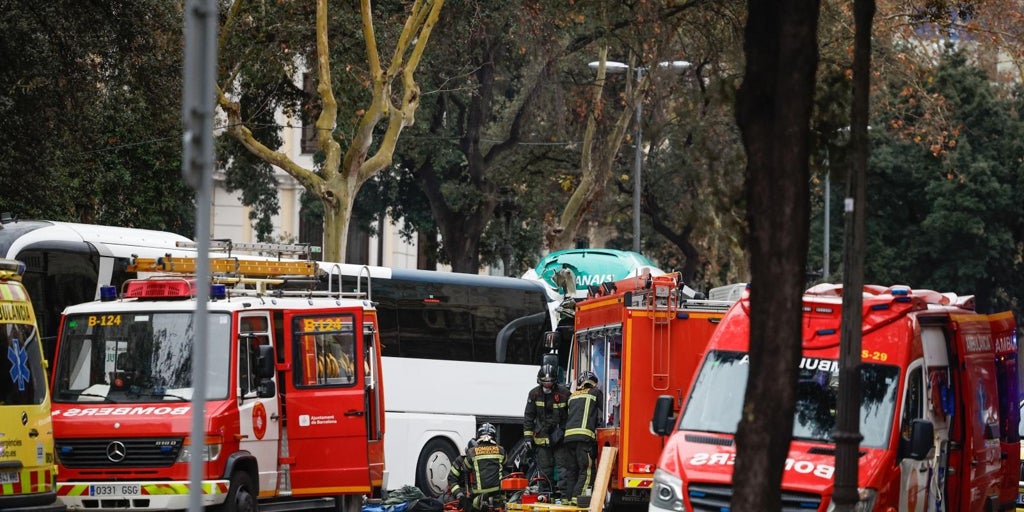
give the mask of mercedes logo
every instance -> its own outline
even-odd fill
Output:
[[[126,448],[123,442],[118,441],[114,441],[109,443],[106,449],[106,457],[112,462],[117,463],[123,461],[126,456]]]

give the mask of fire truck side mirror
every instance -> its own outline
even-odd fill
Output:
[[[258,351],[257,359],[258,373],[258,377],[261,379],[271,379],[275,374],[275,365],[274,350],[272,346],[268,345],[260,345]]]
[[[259,382],[257,389],[257,397],[262,398],[273,398],[276,394],[276,387],[275,382],[269,379],[264,379]]]
[[[660,436],[666,436],[670,434],[676,419],[672,412],[674,398],[670,395],[661,395],[656,400],[653,417],[651,423],[651,432]]]
[[[911,423],[911,436],[907,448],[906,457],[915,460],[925,460],[934,444],[934,426],[930,421],[923,419],[914,419]]]

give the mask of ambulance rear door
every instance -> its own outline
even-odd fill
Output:
[[[986,501],[997,491],[1001,475],[1000,420],[994,350],[988,319],[985,315],[952,315],[951,324],[954,334],[954,346],[959,356],[963,370],[957,377],[955,384],[957,391],[957,407],[963,430],[961,467],[953,468],[962,478],[959,489],[961,510],[984,510]]]
[[[1000,433],[1002,457],[1002,481],[1000,485],[1000,500],[1003,505],[1009,508],[1018,501],[1020,453],[1019,423],[1020,419],[1019,403],[1017,338],[1016,333],[1017,328],[1013,312],[1007,311],[987,316],[990,322],[993,341],[995,345],[996,373],[999,393]]]

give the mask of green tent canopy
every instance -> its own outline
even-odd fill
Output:
[[[643,255],[635,252],[612,249],[591,249],[572,249],[553,252],[542,258],[535,268],[523,275],[523,279],[539,279],[553,289],[561,293],[565,289],[556,282],[559,272],[566,268],[572,271],[575,278],[575,296],[581,298],[586,296],[588,286],[596,286],[609,281],[616,281],[640,274],[643,268],[649,268],[652,275],[665,274],[652,261]]]

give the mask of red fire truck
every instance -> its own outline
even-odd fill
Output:
[[[195,282],[195,259],[166,257],[155,259],[137,258],[133,270],[150,277],[125,281],[121,289],[104,288],[98,301],[68,307],[62,316],[52,387],[55,442],[60,474],[57,495],[72,510],[146,510],[187,508],[189,492],[202,492],[202,504],[226,511],[325,508],[351,512],[361,508],[364,496],[378,496],[384,480],[384,411],[377,315],[368,295],[290,289],[289,282],[309,282],[315,267],[307,261],[248,261],[235,258],[210,259],[214,284]],[[196,289],[200,286],[211,286],[206,345],[205,439],[191,438],[193,386],[191,360],[195,337]],[[189,461],[203,461],[201,489],[190,489]]]
[[[868,285],[863,291],[861,373],[859,486],[860,502],[855,510],[914,511],[986,511],[1012,509],[1017,493],[1016,475],[1019,471],[1016,325],[1011,312],[988,315],[975,312],[972,298],[898,286],[886,287]],[[655,473],[650,508],[651,512],[728,510],[736,451],[734,437],[741,414],[749,367],[748,346],[750,319],[749,295],[744,296],[727,314],[715,332],[675,429],[665,409],[655,417],[652,425],[659,434],[670,434]],[[809,289],[803,299],[803,355],[800,362],[795,422],[782,482],[783,509],[832,511],[835,446],[832,437],[836,424],[840,322],[842,310],[842,286],[825,284]],[[675,397],[662,397],[659,402],[675,401]]]
[[[597,376],[605,398],[603,406],[605,426],[598,429],[598,450],[615,446],[617,454],[608,484],[610,504],[647,504],[656,462],[662,448],[662,440],[651,432],[650,425],[655,399],[660,395],[669,394],[682,398],[695,372],[712,333],[732,301],[695,299],[696,293],[682,283],[678,273],[656,275],[645,272],[638,276],[590,287],[587,298],[577,303],[575,309],[575,335],[570,354],[570,375],[578,375],[580,370],[592,370]]]

